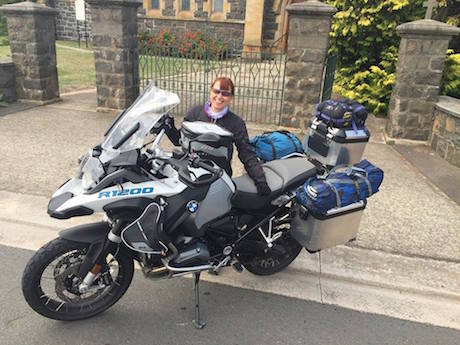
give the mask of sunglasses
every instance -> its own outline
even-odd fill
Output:
[[[232,93],[229,91],[222,90],[214,88],[211,88],[212,92],[217,95],[221,94],[223,97],[227,97],[232,96]]]

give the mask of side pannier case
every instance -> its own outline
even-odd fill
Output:
[[[293,238],[309,251],[314,252],[346,243],[356,238],[358,231],[361,218],[366,205],[366,200],[360,201],[341,208],[335,208],[330,210],[325,214],[315,214],[309,211],[304,205],[296,205],[296,214],[291,223],[291,231]]]
[[[350,165],[358,163],[361,159],[366,145],[370,137],[370,133],[366,127],[357,129],[349,128],[342,128],[330,127],[319,119],[315,117],[311,121],[306,134],[303,145],[304,151],[307,155],[319,161],[323,164],[329,166],[333,166],[345,164]]]

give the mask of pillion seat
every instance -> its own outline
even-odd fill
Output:
[[[249,210],[253,210],[260,209],[274,198],[286,191],[301,185],[308,177],[315,175],[317,170],[314,165],[305,158],[299,157],[273,161],[263,164],[263,167],[268,185],[272,191],[270,195],[266,196],[261,196],[257,194],[257,190],[254,181],[246,174],[233,179],[236,187],[236,191],[232,198],[232,204],[236,207]]]

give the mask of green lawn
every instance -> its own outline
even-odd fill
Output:
[[[7,36],[1,36],[0,34],[0,58],[11,57],[11,53],[10,50],[9,45],[6,45],[7,41]]]
[[[87,48],[86,49],[83,41],[80,48],[78,48],[78,42],[60,41],[56,41],[56,50],[59,84],[61,93],[67,92],[75,90],[91,88],[95,87],[95,73],[94,58],[91,47]],[[11,57],[9,45],[1,45],[6,41],[6,36],[0,36],[0,58]]]
[[[60,91],[62,93],[80,89],[95,88],[95,68],[94,57],[91,49],[84,48],[84,43],[82,44],[82,48],[78,48],[78,42],[61,41],[57,41],[56,46],[57,62]]]

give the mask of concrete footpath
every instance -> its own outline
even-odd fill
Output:
[[[258,277],[245,272],[239,274],[227,269],[218,277],[205,275],[205,279],[220,283],[337,305],[360,311],[379,314],[447,327],[460,329],[460,205],[455,201],[460,189],[460,170],[425,152],[424,148],[397,142],[394,146],[385,144],[383,133],[383,121],[371,117],[368,122],[372,136],[363,156],[386,171],[380,192],[370,198],[362,219],[357,240],[351,244],[323,251],[313,255],[304,251],[285,271],[270,277]],[[59,230],[74,224],[85,223],[99,216],[60,221],[48,217],[45,211],[50,195],[67,179],[74,174],[77,167],[77,158],[100,141],[116,114],[95,112],[95,93],[91,91],[62,96],[63,102],[32,108],[18,108],[13,112],[0,111],[0,244],[15,247],[34,250],[55,236]],[[268,128],[248,124],[250,136]],[[235,177],[243,170],[235,157]]]

